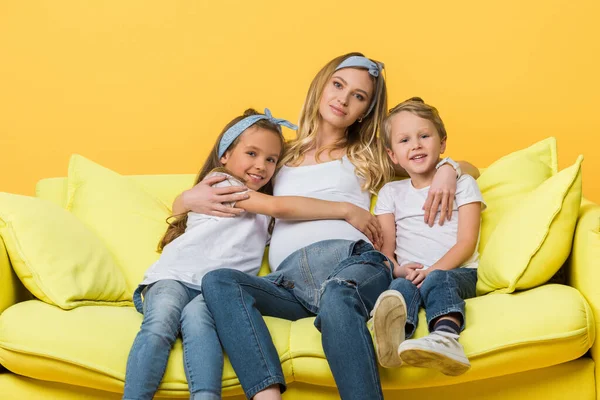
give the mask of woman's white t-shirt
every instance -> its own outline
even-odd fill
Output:
[[[274,179],[274,196],[302,196],[324,200],[351,203],[369,211],[370,201],[370,193],[361,189],[362,180],[356,175],[354,166],[346,156],[338,160],[312,165],[294,167],[283,166]],[[369,241],[366,236],[344,220],[289,221],[285,220],[277,220],[271,238],[269,254],[269,261],[272,270],[276,270],[284,259],[295,251],[317,242],[330,239],[361,240]]]
[[[202,278],[208,272],[216,269],[225,268],[236,269],[247,273],[256,275],[260,268],[265,247],[268,240],[268,226],[271,218],[264,215],[249,213],[245,213],[235,218],[224,218],[189,212],[185,233],[181,235],[164,247],[161,257],[148,269],[141,284],[146,285],[165,279],[171,279],[179,281],[194,289],[200,290]],[[238,181],[227,174],[228,179],[215,185],[219,187],[243,185]],[[208,176],[224,174],[217,172]]]

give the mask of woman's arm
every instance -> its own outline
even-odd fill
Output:
[[[438,209],[440,211],[439,224],[443,225],[444,221],[450,221],[452,213],[454,196],[455,196],[457,183],[456,172],[451,165],[445,164],[440,167],[436,173],[428,193],[428,196],[423,207],[424,212],[424,220],[429,226],[433,226]],[[468,162],[462,161],[458,161],[463,174],[471,175],[475,180],[479,175],[479,170]]]
[[[457,161],[460,166],[463,175],[464,174],[469,175],[475,179],[478,179],[480,175],[479,169],[473,165],[466,161]]]
[[[394,277],[404,277],[404,272],[403,268],[399,266],[395,257],[396,237],[396,227],[394,214],[389,213],[387,214],[383,214],[376,216],[380,224],[381,228],[383,242],[380,251],[392,261],[392,268]]]
[[[200,182],[190,189],[185,191],[176,198],[173,203],[172,210],[173,215],[181,214],[192,211],[204,214],[222,217],[234,217],[245,211],[242,209],[229,207],[221,203],[229,203],[243,200],[248,198],[248,194],[244,192],[248,189],[244,186],[213,187],[211,186],[228,178],[226,176],[221,175],[209,177]]]
[[[272,196],[253,191],[249,193],[248,199],[236,202],[236,206],[249,212],[271,216],[278,219],[299,220],[313,220],[334,219],[345,220],[367,236],[372,243],[378,247],[381,242],[381,229],[377,220],[369,211],[347,202],[334,202],[306,197],[292,196]]]

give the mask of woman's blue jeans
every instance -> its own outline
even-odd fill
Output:
[[[152,399],[164,375],[172,346],[180,331],[183,339],[184,367],[192,400],[220,400],[223,363],[223,354],[212,316],[207,307],[200,291],[192,289],[175,280],[161,280],[149,286],[145,292],[143,306],[140,304],[139,289],[134,296],[137,310],[144,313],[143,322],[130,351],[127,364],[123,399]]]
[[[380,293],[386,289],[391,281],[391,272],[384,262],[386,257],[364,241],[329,240],[317,243],[297,251],[284,260],[277,271],[264,277],[255,277],[230,269],[212,271],[203,278],[202,288],[208,307],[213,314],[219,337],[248,398],[268,387],[277,384],[285,391],[285,381],[277,352],[262,316],[269,316],[292,320],[316,315],[315,326],[321,331],[323,348],[340,393],[343,399],[383,399],[382,391],[371,337],[366,325],[371,310]]]

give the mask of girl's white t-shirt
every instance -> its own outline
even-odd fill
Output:
[[[293,167],[283,166],[278,173],[274,181],[274,196],[302,196],[324,200],[351,203],[369,211],[370,201],[370,193],[361,189],[362,180],[356,176],[355,167],[345,155],[339,160],[312,165]],[[317,242],[330,239],[361,240],[369,241],[366,236],[344,220],[289,221],[285,220],[276,220],[270,244],[269,261],[272,271],[276,270],[284,259],[295,251]]]
[[[180,236],[165,246],[160,257],[147,271],[141,284],[146,285],[165,279],[171,279],[179,281],[194,289],[200,290],[203,276],[210,271],[222,268],[229,268],[256,275],[260,268],[265,247],[268,240],[268,228],[270,217],[258,214],[246,213],[234,218],[224,218],[189,212],[185,233]],[[238,181],[227,174],[228,179],[215,185],[218,187],[243,185]],[[227,175],[220,172],[216,172],[208,175]]]

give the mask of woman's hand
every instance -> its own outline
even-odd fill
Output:
[[[345,203],[347,208],[345,220],[366,236],[373,244],[376,249],[379,250],[383,242],[382,230],[379,222],[376,216],[372,215],[369,211],[350,203]]]
[[[205,179],[197,184],[192,188],[182,193],[182,201],[186,209],[194,212],[221,217],[234,217],[245,211],[240,208],[230,207],[224,204],[234,202],[245,200],[249,198],[248,193],[238,193],[248,189],[244,186],[212,187],[212,185],[225,180],[227,176],[214,176]]]
[[[434,225],[435,217],[439,208],[440,212],[439,225],[442,226],[445,220],[450,221],[452,213],[457,184],[457,173],[451,165],[446,164],[442,166],[437,170],[430,187],[423,209],[425,211],[424,220],[430,227]]]

